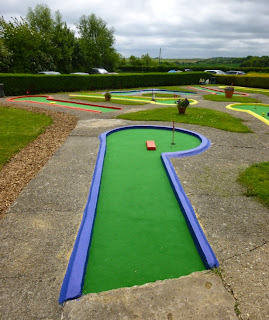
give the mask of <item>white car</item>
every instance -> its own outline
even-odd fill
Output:
[[[52,71],[40,71],[42,72],[38,72],[38,74],[51,75],[60,75],[61,73],[60,72]]]
[[[89,73],[81,72],[74,72],[76,73],[71,73],[69,74],[76,75],[89,75]]]
[[[223,71],[221,70],[204,70],[204,72],[208,72],[214,74],[218,74],[223,75],[227,74]]]

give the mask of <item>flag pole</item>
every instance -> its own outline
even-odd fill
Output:
[[[172,143],[170,144],[175,145],[174,140],[174,133],[175,127],[174,126],[174,122],[173,120],[173,124],[172,137]]]

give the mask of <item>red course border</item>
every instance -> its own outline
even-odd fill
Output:
[[[86,103],[72,101],[72,102],[65,100],[58,99],[54,99],[53,97],[45,95],[28,95],[24,96],[18,96],[7,99],[7,101],[12,101],[20,98],[37,97],[43,97],[47,98],[47,100],[51,101],[55,101],[60,102],[69,103],[81,105],[98,107],[103,108],[112,109],[121,110],[123,109],[119,107],[107,106],[94,104],[90,104]],[[73,107],[69,106],[65,106],[58,104],[54,104],[54,106],[72,109],[77,110],[92,112],[97,113],[102,113],[102,111],[92,110],[80,108]],[[28,100],[26,100],[22,102],[24,102],[41,104],[46,105],[51,105],[48,103],[40,102]]]

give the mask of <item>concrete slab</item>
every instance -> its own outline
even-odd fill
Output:
[[[188,319],[197,320],[205,319],[216,320],[238,320],[233,307],[235,302],[233,298],[224,288],[219,277],[211,271],[197,272],[190,275],[176,279],[172,279],[134,287],[114,290],[97,294],[89,294],[75,301],[69,301],[64,305],[63,320],[89,319],[94,320],[122,320],[126,319],[149,320],[184,320]]]

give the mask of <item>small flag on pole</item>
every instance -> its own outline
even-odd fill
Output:
[[[175,127],[174,126],[174,122],[173,120],[173,124],[172,137],[172,143],[170,144],[175,145],[174,140],[174,133]]]

